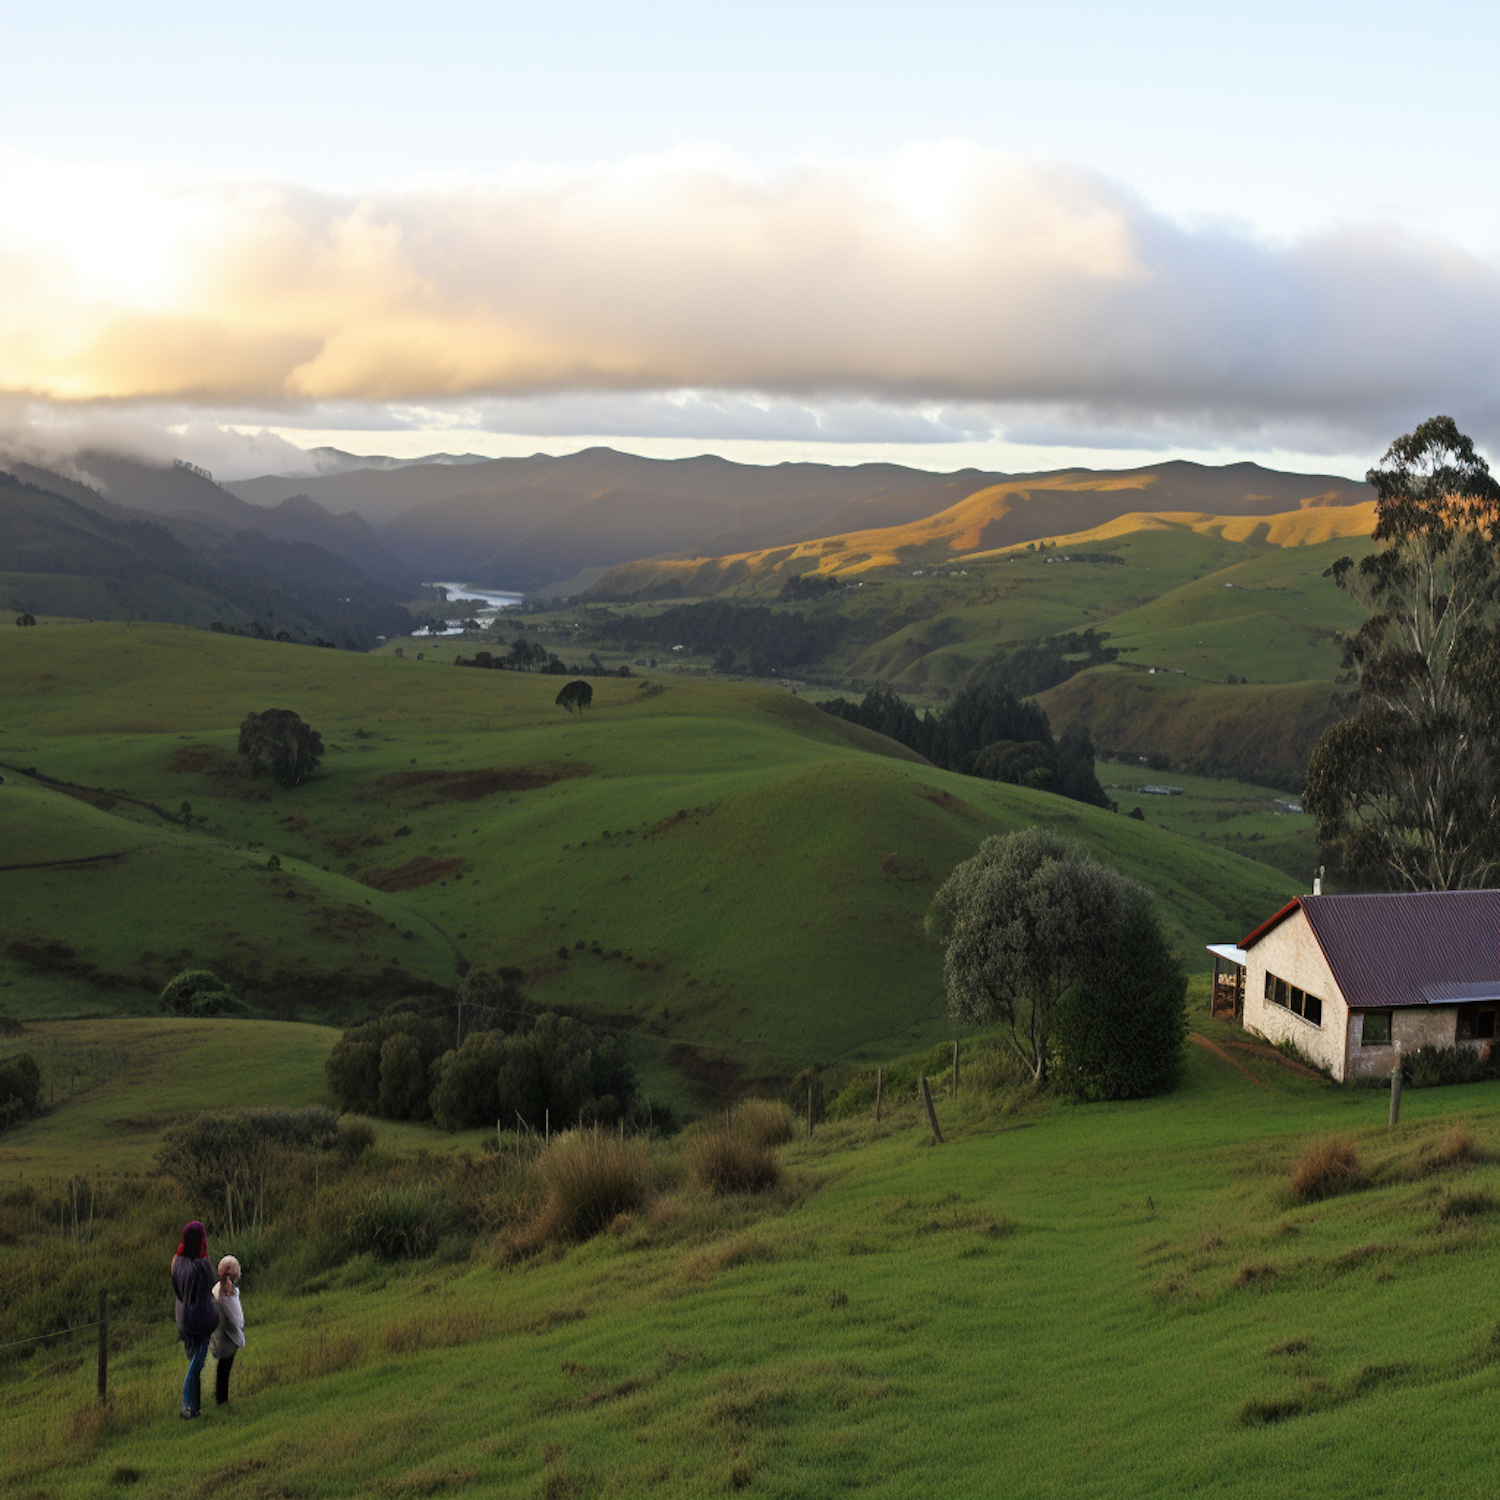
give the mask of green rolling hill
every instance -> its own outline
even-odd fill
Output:
[[[1181,949],[1197,964],[1202,943],[1236,934],[1291,893],[1286,875],[1157,827],[1034,792],[937,771],[890,742],[834,720],[793,696],[749,685],[660,678],[596,679],[595,706],[581,722],[554,707],[557,678],[456,670],[437,661],[313,651],[168,627],[75,624],[0,632],[0,689],[17,710],[0,731],[7,923],[0,1006],[18,1015],[148,1007],[170,973],[200,963],[230,972],[262,1013],[341,1020],[403,993],[452,986],[465,962],[516,968],[531,1003],[567,1006],[635,1036],[650,1077],[680,1098],[706,1097],[813,1063],[876,1057],[946,1034],[936,950],[923,941],[920,921],[937,883],[987,835],[1041,821],[1075,837],[1153,889]],[[233,752],[240,717],[265,706],[292,707],[322,732],[329,750],[318,778],[292,793],[243,776]]]

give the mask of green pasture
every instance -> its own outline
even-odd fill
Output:
[[[1102,760],[1095,765],[1098,778],[1124,815],[1139,807],[1146,822],[1259,859],[1278,868],[1294,880],[1309,881],[1321,861],[1312,817],[1289,809],[1298,804],[1290,793],[1237,780],[1153,770],[1146,764]],[[1148,785],[1181,787],[1181,795],[1147,794],[1140,789]]]
[[[452,986],[464,961],[518,969],[531,1001],[576,1007],[635,1038],[649,1090],[699,1104],[816,1062],[845,1066],[947,1036],[937,952],[920,928],[935,886],[988,835],[1040,822],[1074,837],[1155,891],[1173,936],[1194,965],[1204,943],[1261,918],[1296,888],[1277,870],[1161,828],[1053,797],[934,770],[892,743],[824,715],[797,697],[748,685],[691,679],[596,679],[595,707],[579,719],[554,706],[558,679],[278,645],[163,626],[78,626],[0,634],[0,682],[14,710],[0,734],[0,820],[9,864],[47,867],[1,870],[9,914],[0,1006],[26,1016],[81,1012],[86,982],[115,1009],[149,1009],[163,980],[182,966],[220,967],[241,982],[261,1013],[339,1021],[401,996]],[[233,749],[243,713],[271,706],[293,708],[324,734],[327,756],[314,781],[289,793],[243,775]],[[91,803],[15,772],[29,769],[90,790]],[[79,850],[118,856],[88,864],[59,864]]]
[[[1500,1092],[1492,1085],[1408,1093],[1400,1129],[1385,1128],[1385,1095],[1297,1076],[1270,1059],[1235,1052],[1245,1071],[1191,1046],[1182,1087],[1163,1099],[1114,1105],[1024,1104],[988,1086],[983,1040],[965,1047],[965,1082],[955,1098],[936,1074],[945,1145],[933,1145],[908,1093],[887,1097],[885,1119],[833,1123],[783,1149],[784,1186],[763,1198],[702,1199],[680,1182],[671,1146],[660,1148],[661,1198],[586,1245],[509,1265],[478,1239],[470,1251],[414,1262],[315,1266],[300,1286],[247,1246],[247,1348],[235,1365],[237,1411],[187,1424],[174,1419],[182,1371],[163,1277],[161,1305],[121,1308],[109,1409],[94,1407],[90,1332],[48,1347],[0,1376],[0,1435],[17,1492],[54,1496],[462,1495],[622,1497],[718,1494],[1100,1496],[1488,1495],[1493,1490],[1500,1333],[1484,1291],[1500,1240]],[[1366,1185],[1321,1203],[1293,1202],[1287,1169],[1309,1143],[1334,1132],[1354,1142]],[[108,1284],[110,1268],[86,1247],[60,1248],[87,1284]],[[163,1240],[193,1204],[143,1209],[141,1230]],[[1227,1044],[1240,1034],[1197,1013],[1194,1027]],[[63,1109],[28,1130],[80,1132]],[[30,1250],[25,1238],[0,1246],[0,1272]],[[1468,1153],[1442,1152],[1455,1124],[1471,1133]],[[289,1103],[296,1090],[283,1074],[266,1093]],[[206,1210],[214,1252],[231,1247]]]

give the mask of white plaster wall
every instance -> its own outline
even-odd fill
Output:
[[[1274,1044],[1289,1036],[1303,1052],[1341,1081],[1346,1077],[1348,1011],[1330,969],[1304,914],[1300,908],[1247,951],[1246,995],[1243,1025]],[[1323,1001],[1322,1026],[1315,1026],[1295,1014],[1263,999],[1266,971],[1320,997]]]

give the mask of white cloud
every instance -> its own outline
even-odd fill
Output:
[[[13,393],[55,399],[199,404],[208,413],[258,408],[269,425],[336,427],[416,425],[852,441],[952,442],[987,430],[1183,434],[1203,442],[1348,451],[1376,447],[1434,411],[1448,411],[1479,438],[1500,438],[1500,272],[1462,250],[1367,223],[1280,245],[1228,226],[1183,227],[1102,175],[950,143],[910,148],[881,163],[817,162],[765,177],[724,152],[686,152],[579,172],[555,170],[354,199],[271,185],[164,183],[0,159],[0,278],[18,291],[0,306],[0,378]],[[332,422],[331,410],[368,414]]]

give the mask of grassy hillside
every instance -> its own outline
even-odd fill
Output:
[[[982,1043],[973,1046],[958,1098],[938,1094],[947,1145],[932,1146],[907,1096],[889,1100],[883,1123],[851,1119],[782,1149],[785,1184],[769,1195],[712,1200],[684,1184],[676,1147],[657,1152],[658,1197],[586,1245],[508,1264],[485,1231],[449,1239],[429,1258],[394,1263],[340,1249],[339,1207],[437,1166],[372,1159],[258,1236],[229,1240],[217,1215],[147,1178],[90,1243],[48,1230],[9,1171],[0,1270],[40,1263],[90,1289],[166,1252],[182,1218],[201,1211],[216,1252],[233,1247],[244,1258],[247,1347],[235,1364],[236,1412],[185,1425],[173,1417],[183,1368],[159,1279],[116,1300],[111,1407],[93,1406],[90,1331],[47,1345],[0,1375],[0,1434],[14,1481],[29,1493],[254,1496],[479,1494],[616,1497],[736,1492],[818,1497],[834,1492],[1118,1496],[1489,1493],[1494,1473],[1492,1415],[1500,1380],[1494,1315],[1479,1292],[1500,1242],[1500,1101],[1492,1084],[1408,1094],[1401,1129],[1386,1130],[1381,1093],[1335,1088],[1242,1053],[1243,1069],[1191,1047],[1183,1086],[1166,1099],[1110,1106],[1023,1103],[997,1086]],[[1334,1132],[1351,1143],[1362,1165],[1358,1189],[1317,1203],[1293,1198],[1288,1170],[1310,1143]],[[483,1170],[499,1207],[517,1201],[504,1156]],[[63,1109],[33,1134],[66,1128]]]
[[[0,1007],[31,1015],[147,1005],[172,971],[201,964],[226,970],[270,1013],[337,1019],[402,994],[454,983],[462,961],[519,968],[531,1000],[574,1007],[634,1036],[654,1087],[706,1096],[812,1063],[888,1055],[917,1039],[946,1035],[937,952],[921,938],[921,918],[938,883],[989,834],[1042,822],[1076,838],[1154,890],[1176,941],[1195,965],[1203,943],[1241,932],[1296,888],[1279,872],[1159,828],[1035,792],[944,774],[786,694],[721,681],[596,679],[595,706],[581,722],[554,707],[557,678],[455,669],[435,661],[317,652],[163,627],[70,626],[0,633],[0,688],[16,709],[0,733],[7,864],[45,868],[1,870],[10,916],[0,977]],[[243,776],[233,752],[241,716],[269,706],[294,708],[323,733],[328,752],[320,775],[293,793]],[[71,791],[16,773],[31,768]]]

